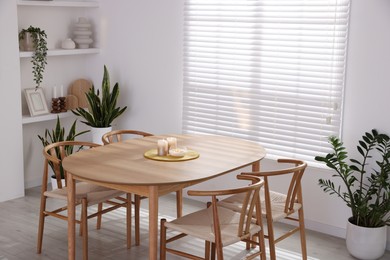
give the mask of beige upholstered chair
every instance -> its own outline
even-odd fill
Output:
[[[258,251],[247,257],[248,260],[260,255],[261,259],[265,259],[264,234],[263,236],[262,221],[260,211],[259,191],[264,182],[257,177],[253,176],[238,175],[237,179],[253,181],[251,185],[238,188],[225,190],[209,191],[187,191],[190,196],[211,196],[212,202],[210,207],[187,215],[168,222],[164,219],[161,220],[160,259],[165,260],[167,252],[192,259],[204,259],[192,254],[174,249],[165,245],[170,242],[174,241],[188,235],[200,239],[205,240],[205,259],[210,259],[210,242],[212,250],[211,255],[214,260],[216,250],[218,259],[223,259],[223,247],[242,241],[260,246]],[[239,212],[218,206],[217,201],[218,196],[241,194],[241,211]],[[179,232],[180,234],[168,239],[166,237],[167,229]],[[257,215],[256,219],[251,218],[253,214]]]
[[[39,218],[39,223],[37,247],[37,252],[40,254],[42,250],[42,246],[45,218],[49,216],[56,217],[60,219],[67,220],[67,214],[60,214],[67,209],[66,205],[67,197],[67,190],[66,183],[63,188],[61,181],[61,171],[66,177],[66,173],[62,167],[61,163],[64,158],[72,153],[77,152],[83,149],[89,149],[100,145],[94,143],[73,141],[65,141],[51,144],[47,146],[43,149],[43,154],[45,158],[41,192],[41,202]],[[125,192],[110,189],[85,182],[76,182],[76,205],[81,204],[81,219],[76,221],[80,226],[80,233],[83,237],[83,259],[88,259],[88,237],[87,220],[97,216],[97,228],[100,229],[102,213],[103,214],[122,207],[126,207],[127,211],[126,217],[127,223],[127,247],[130,248],[131,240],[131,234],[130,230],[131,224],[131,196],[129,193],[126,198],[119,197]],[[49,191],[47,187],[48,179],[48,170],[49,164],[53,166],[58,185],[58,189]],[[50,210],[46,208],[47,199],[58,199],[64,201],[64,206],[56,209]],[[98,211],[92,214],[88,215],[87,206],[99,204]],[[102,210],[102,203],[107,203],[111,205]]]
[[[288,164],[292,164],[292,167],[271,171],[257,172],[241,173],[244,174],[253,175],[264,178],[264,196],[261,191],[262,210],[262,214],[266,217],[268,233],[264,236],[269,239],[270,256],[272,260],[277,259],[275,249],[275,244],[288,237],[298,231],[300,232],[302,259],[307,259],[306,241],[305,234],[304,217],[301,184],[301,180],[307,165],[305,162],[299,160],[287,159],[279,159],[278,163],[283,165]],[[279,193],[270,190],[270,179],[274,176],[280,176],[282,175],[289,176],[290,180],[289,185],[285,193]],[[276,238],[274,232],[273,223],[285,219],[298,222],[298,227],[295,228]],[[219,206],[235,210],[240,210],[240,205],[236,202],[241,200],[240,195],[235,195],[218,202]]]

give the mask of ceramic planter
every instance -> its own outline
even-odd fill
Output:
[[[34,42],[33,43],[33,38],[30,32],[25,32],[24,35],[23,39],[19,41],[19,47],[21,51],[34,51],[36,50],[36,46]]]
[[[112,127],[107,127],[99,128],[91,127],[92,142],[98,144],[103,144],[102,140],[102,136],[106,133],[111,131],[112,129]]]
[[[57,182],[55,177],[51,177],[51,180],[52,190],[58,189],[58,187]],[[61,179],[62,186],[65,187],[65,179]]]
[[[346,243],[348,251],[351,255],[359,259],[366,260],[372,260],[380,258],[384,253],[386,248],[387,230],[387,226],[372,228],[363,227],[355,225],[350,222],[351,218],[349,218],[347,225]]]

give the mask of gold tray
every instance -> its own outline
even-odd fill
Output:
[[[172,155],[162,156],[158,156],[157,153],[157,149],[153,149],[149,150],[144,153],[144,157],[152,160],[163,161],[174,162],[181,161],[185,161],[195,159],[199,157],[199,153],[195,151],[191,150],[187,150],[187,151],[184,156],[180,157],[170,156]]]

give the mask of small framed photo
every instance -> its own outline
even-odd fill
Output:
[[[35,116],[44,114],[48,114],[49,112],[44,94],[44,93],[42,88],[30,88],[24,90],[27,103],[29,111],[31,116]]]

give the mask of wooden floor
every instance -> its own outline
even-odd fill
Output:
[[[43,244],[43,251],[41,255],[36,254],[36,242],[38,218],[39,200],[40,192],[38,187],[26,191],[26,197],[0,203],[0,260],[18,260],[51,259],[56,260],[67,259],[67,222],[49,217],[46,221]],[[147,201],[143,200],[142,205],[143,209],[141,213],[141,246],[133,246],[130,250],[126,249],[125,232],[125,212],[121,210],[106,214],[103,218],[103,225],[101,230],[95,230],[94,225],[94,220],[89,221],[89,255],[91,260],[148,259],[148,235],[147,230],[148,224]],[[307,231],[307,239],[309,259],[315,260],[319,259],[326,260],[342,260],[355,259],[346,252],[344,240],[315,232]],[[299,236],[288,239],[278,244],[277,254],[278,260],[289,260],[300,259],[300,249]],[[172,194],[160,198],[160,216],[171,219],[175,216],[175,198]],[[244,245],[235,245],[224,249],[225,259],[239,259],[245,254]],[[194,253],[203,254],[203,242],[192,239],[181,245]],[[184,207],[184,214],[205,207],[202,203],[190,200],[185,200]],[[77,259],[81,259],[81,238],[77,237]],[[388,250],[382,260],[390,258]],[[167,259],[180,259],[169,254]],[[280,225],[278,229],[283,230],[284,226]]]

